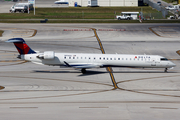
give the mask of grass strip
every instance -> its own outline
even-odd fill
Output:
[[[115,15],[120,15],[122,11],[123,12],[139,12],[142,10],[144,14],[147,13],[157,13],[159,12],[154,9],[153,9],[150,7],[71,7],[67,8],[36,8],[36,12],[35,16],[33,11],[30,12],[30,14],[24,13],[0,13],[0,19],[114,19],[115,17]],[[162,16],[161,18],[163,18]]]
[[[51,23],[140,23],[139,20],[122,20],[104,19],[100,20],[102,19],[91,19],[93,20],[87,19],[62,19],[57,20],[55,19],[49,19],[46,23],[42,23],[42,24]],[[38,20],[32,19],[34,20],[29,19],[25,20],[27,19],[17,19],[19,20],[13,19],[14,20],[10,19],[9,20],[7,19],[3,20],[0,20],[0,23],[40,23],[41,20],[40,19]],[[141,23],[180,23],[180,20],[145,20]]]

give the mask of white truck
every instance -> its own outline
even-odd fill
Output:
[[[116,19],[121,20],[132,20],[132,17],[130,16],[124,15],[120,16],[118,15],[117,14]]]
[[[121,15],[116,15],[116,19],[119,20],[137,20],[137,15],[140,13],[138,12],[121,12]]]
[[[19,12],[24,13],[28,12],[28,10],[29,8],[29,12],[31,10],[33,10],[33,4],[27,3],[17,3],[15,4],[11,7],[10,12],[13,13]]]
[[[175,5],[173,6],[169,6],[165,7],[167,11],[168,10],[178,10],[179,11],[180,10],[180,6],[179,5]]]

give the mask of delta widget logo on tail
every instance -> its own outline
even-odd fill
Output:
[[[11,39],[10,39],[6,42],[13,42],[17,49],[20,55],[25,54],[30,54],[37,53],[31,49],[22,38],[13,38]]]

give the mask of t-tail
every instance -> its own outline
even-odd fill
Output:
[[[31,54],[37,53],[29,47],[24,40],[25,39],[19,38],[11,38],[13,39],[9,39],[9,40],[5,42],[10,42],[14,43],[14,44],[18,51],[20,55]]]

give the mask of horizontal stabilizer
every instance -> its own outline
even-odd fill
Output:
[[[10,42],[14,43],[21,42],[26,42],[21,38],[11,38],[13,39],[9,39],[9,40],[5,42]]]

